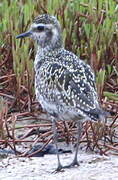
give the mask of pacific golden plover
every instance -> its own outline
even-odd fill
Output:
[[[81,132],[82,126],[81,128],[81,123],[86,120],[91,120],[96,121],[105,119],[104,112],[100,107],[98,100],[98,97],[96,89],[95,81],[95,77],[93,72],[89,65],[88,65],[83,61],[78,58],[75,54],[64,49],[62,39],[62,34],[60,25],[56,17],[47,14],[43,14],[35,18],[28,32],[26,32],[17,36],[19,38],[30,37],[36,41],[38,46],[34,64],[35,72],[35,87],[36,97],[38,101],[47,112],[50,116],[51,114],[54,133],[54,140],[57,149],[57,138],[56,121],[59,120],[64,120],[62,121],[71,120],[76,121],[78,126],[78,137],[75,155],[73,162],[67,166],[62,166],[59,157],[59,153],[57,153],[58,162],[58,166],[57,170],[59,170],[76,165],[79,165],[77,159],[78,148]]]

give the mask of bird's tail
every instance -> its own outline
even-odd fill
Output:
[[[100,121],[105,123],[109,114],[105,111],[100,108],[95,108],[97,109],[92,109],[88,111],[84,110],[84,111],[89,118],[91,118],[91,120],[96,121]]]

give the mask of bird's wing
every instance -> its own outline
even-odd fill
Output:
[[[98,104],[98,100],[96,90],[95,84],[95,80],[93,72],[92,72],[90,67],[82,62],[76,66],[72,68],[70,68],[67,66],[65,66],[57,62],[53,63],[55,62],[49,64],[45,71],[47,77],[45,78],[45,82],[50,88],[50,93],[53,88],[53,96],[58,102],[63,103],[68,106],[82,109],[89,112],[91,109],[95,109],[96,108],[96,104]]]

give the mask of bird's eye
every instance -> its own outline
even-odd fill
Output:
[[[44,31],[44,26],[41,26],[41,25],[37,27],[37,30],[41,32],[42,31]]]

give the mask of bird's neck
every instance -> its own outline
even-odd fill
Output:
[[[62,48],[63,46],[62,35],[55,33],[57,34],[50,37],[46,36],[45,38],[41,40],[42,39],[38,40],[37,39],[38,51],[42,50],[40,51],[43,52],[41,51],[45,52],[54,51],[56,49]]]
[[[44,62],[45,63],[48,58],[48,61],[52,61],[52,56],[54,59],[54,55],[55,57],[57,53],[58,55],[58,53],[62,48],[63,50],[63,45],[61,44],[57,44],[54,46],[50,44],[51,45],[47,45],[47,46],[43,48],[39,46],[37,47],[37,51],[34,64],[35,71],[38,67],[38,70]]]
[[[42,47],[43,46],[38,45],[37,50],[37,54],[44,57],[44,56],[48,56],[49,54],[53,54],[54,51],[58,51],[58,50],[63,48],[63,44],[61,39],[59,39],[59,40],[54,43],[55,42],[46,43],[46,45]]]

